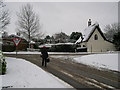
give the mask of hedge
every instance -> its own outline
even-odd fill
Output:
[[[49,50],[49,51],[56,52],[75,52],[75,50],[76,46],[74,45],[68,45],[70,44],[66,45],[68,44],[64,44],[62,45],[53,45]]]
[[[2,51],[5,52],[11,52],[16,50],[16,47],[13,45],[2,45]]]

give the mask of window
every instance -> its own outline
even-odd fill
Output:
[[[86,47],[84,44],[83,47]]]
[[[95,33],[94,40],[98,40],[98,35],[96,34]]]

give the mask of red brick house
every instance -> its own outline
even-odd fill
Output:
[[[2,42],[2,51],[15,51],[16,49],[16,47],[13,41],[14,38],[18,38],[21,39],[19,46],[18,44],[17,50],[22,51],[23,51],[27,50],[28,44],[27,40],[26,40],[23,38],[17,35],[11,34],[13,35],[6,36],[8,37],[3,37],[2,40],[3,44]]]

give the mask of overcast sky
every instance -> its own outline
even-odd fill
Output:
[[[64,32],[69,35],[74,31],[82,32],[87,26],[87,22],[89,18],[92,19],[92,24],[95,24],[93,23],[98,22],[103,32],[105,25],[111,24],[117,22],[118,22],[118,3],[116,2],[30,2],[30,3],[33,7],[34,11],[38,14],[40,18],[40,22],[42,25],[42,31],[46,33],[46,35],[53,35],[53,34],[61,32],[61,31]],[[15,33],[16,25],[15,26],[17,19],[16,12],[19,12],[22,5],[24,5],[28,3],[22,2],[6,2],[6,7],[4,7],[10,10],[11,22],[11,23],[7,28],[9,34]]]

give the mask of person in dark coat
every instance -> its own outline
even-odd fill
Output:
[[[44,66],[46,67],[47,66],[47,62],[48,54],[47,49],[44,45],[44,47],[42,47],[41,52],[42,62],[42,66],[46,65]]]

